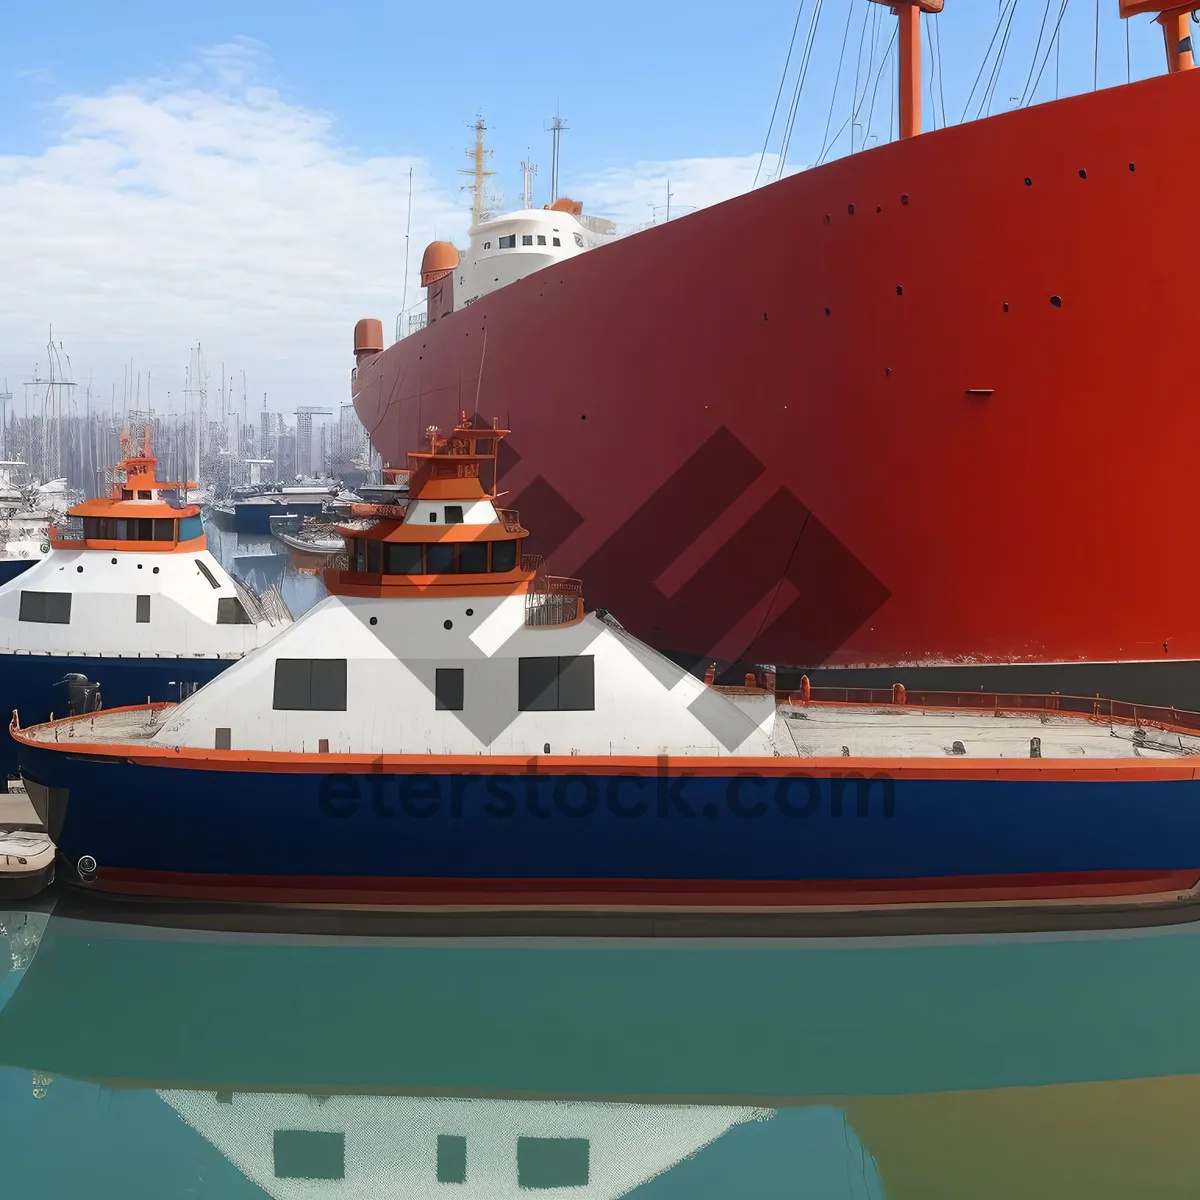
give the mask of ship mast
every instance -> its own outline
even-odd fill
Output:
[[[1155,19],[1163,29],[1169,73],[1177,73],[1195,68],[1195,64],[1190,33],[1190,21],[1189,12],[1195,7],[1194,3],[1163,9],[1162,0],[1120,0],[1120,15],[1123,20],[1146,13],[1158,14]]]
[[[484,122],[481,111],[477,111],[476,123],[472,126],[475,133],[475,147],[466,151],[467,156],[473,160],[473,167],[459,172],[473,177],[472,183],[464,185],[464,189],[473,192],[473,225],[481,224],[487,215],[485,207],[485,180],[496,172],[484,168],[493,151],[484,148],[483,136],[487,128]]]
[[[899,91],[900,135],[902,139],[918,135],[921,131],[921,61],[920,17],[922,13],[940,14],[944,6],[944,0],[873,0],[873,2],[887,4],[899,19]]]

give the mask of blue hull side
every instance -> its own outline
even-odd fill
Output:
[[[8,733],[8,721],[15,708],[24,727],[48,720],[51,714],[66,715],[68,700],[66,686],[56,686],[67,673],[80,673],[99,683],[103,706],[109,708],[159,701],[180,701],[182,683],[206,684],[235,660],[133,658],[0,654],[0,710],[5,720],[0,742],[0,775],[17,773],[17,745]]]
[[[26,571],[41,559],[5,559],[0,561],[0,585],[6,584]]]
[[[291,514],[304,518],[321,516],[324,506],[320,503],[289,503],[276,505],[245,503],[235,504],[234,527],[237,533],[270,535],[270,517]]]
[[[857,782],[795,771],[782,780],[691,776],[672,765],[670,776],[527,774],[397,776],[191,769],[91,759],[23,745],[20,760],[28,779],[68,791],[64,822],[56,839],[69,864],[91,854],[103,868],[245,879],[502,881],[707,881],[719,886],[740,883],[946,880],[1200,871],[1200,782],[1191,779],[1076,781],[1065,779],[874,779],[860,792]]]

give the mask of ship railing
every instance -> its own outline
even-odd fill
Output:
[[[543,556],[538,554],[523,554],[521,557],[521,570],[524,572],[536,572],[540,573],[544,562]]]
[[[801,690],[775,692],[777,703],[798,706],[810,703],[849,705],[868,707],[900,705],[916,708],[963,710],[994,713],[999,716],[1016,713],[1081,716],[1108,723],[1200,732],[1200,714],[1175,707],[1148,705],[1116,700],[1099,696],[1079,696],[1054,693],[1046,694],[963,692],[906,689],[898,686],[888,689],[817,687]]]
[[[498,508],[496,511],[501,523],[506,531],[515,533],[524,531],[521,525],[518,510],[512,509],[502,509]]]
[[[583,596],[581,580],[573,578],[539,575],[532,583],[526,595],[526,613],[525,624],[529,627],[547,627],[569,625],[579,620],[583,614]]]

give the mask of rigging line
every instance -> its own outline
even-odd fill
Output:
[[[929,28],[929,13],[921,13],[921,36],[929,44],[931,49],[929,67],[928,85],[929,89],[929,103],[931,114],[931,131],[937,131],[937,120],[936,97],[934,89],[936,74],[936,56],[932,48],[932,39]]]
[[[894,27],[884,55],[881,59],[875,80],[864,141],[869,140],[871,127],[873,123],[873,115],[878,88],[885,68],[891,60],[892,48],[896,41],[899,28],[899,22]],[[889,123],[889,137],[891,132]]]
[[[823,158],[825,150],[828,144],[828,137],[837,95],[847,42],[854,9],[853,0],[847,6],[847,17],[831,99],[819,159]],[[866,19],[864,15],[864,28]]]
[[[1031,62],[1027,79],[1022,91],[1019,106],[1024,107],[1027,102],[1029,87],[1034,75],[1041,50],[1052,0],[1046,0],[1037,40]]]
[[[756,187],[764,164],[768,145],[778,111],[779,105],[786,79],[804,6],[804,0],[799,4],[786,58],[768,128],[765,138],[758,168],[751,188]]]
[[[947,127],[947,120],[945,110],[944,90],[943,59],[940,44],[940,14],[933,14],[933,26],[938,68],[938,81],[939,103],[943,128]]]
[[[1056,60],[1056,100],[1059,95],[1059,62],[1060,32],[1064,17],[1070,0],[1062,0],[1062,4],[1051,42],[1043,59],[1042,66],[1034,82],[1031,98],[1035,95],[1043,73],[1048,63],[1051,49],[1054,51]]]
[[[861,102],[859,92],[862,74],[862,61],[867,27],[869,18],[875,10],[865,10],[856,57],[856,64],[854,85],[851,106],[851,121],[856,121]]]
[[[801,97],[806,80],[819,20],[823,7],[823,0],[817,0],[810,26],[808,38],[804,50],[781,149],[779,168],[779,174],[782,175],[784,169]]]
[[[987,115],[991,114],[992,104],[1001,73],[1011,35],[1013,19],[1019,0],[1013,0],[1009,12],[1008,21],[989,83],[989,87],[985,97]],[[980,115],[982,116],[985,108],[981,104]]]
[[[868,56],[861,96],[856,95],[852,109],[850,125],[851,149],[854,150],[854,128],[862,124],[859,118],[867,98],[867,92],[871,85],[871,80],[881,28],[880,19],[883,14],[877,5],[873,10],[873,22],[870,36],[867,42]],[[862,147],[865,147],[869,136],[869,129],[863,133]]]
[[[987,48],[982,62],[964,107],[961,121],[966,122],[970,109],[971,103],[991,56],[996,39],[999,35],[1004,15],[1002,8],[998,15],[995,29]]]

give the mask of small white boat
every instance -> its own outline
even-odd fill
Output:
[[[46,832],[31,830],[12,830],[0,829],[0,897],[7,899],[21,899],[36,895],[53,881],[56,847]]]

